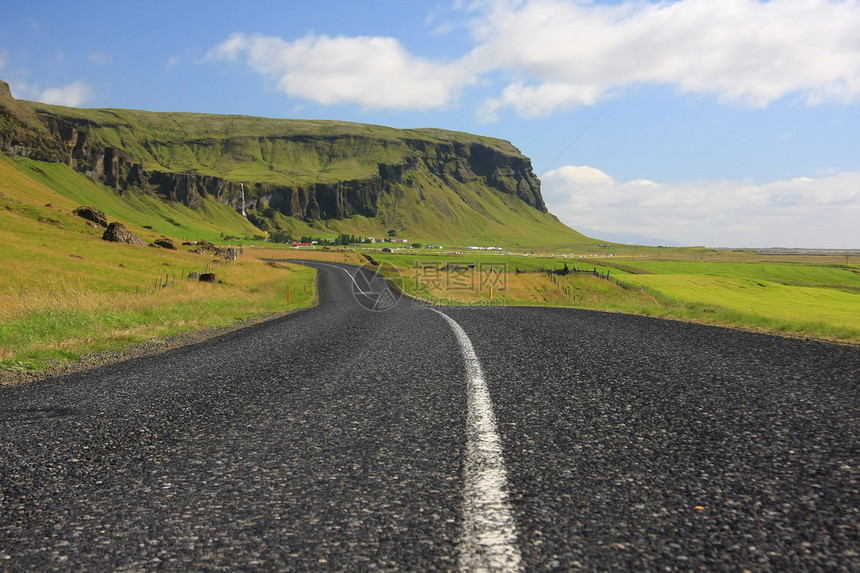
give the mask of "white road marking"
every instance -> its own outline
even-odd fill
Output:
[[[357,282],[354,275],[349,272],[348,270],[343,267],[341,267],[324,263],[319,263],[320,265],[329,267],[339,269],[346,273],[350,278],[358,290],[358,293],[367,296],[374,293],[365,292]]]
[[[467,448],[464,470],[465,478],[463,529],[458,544],[459,553],[458,564],[461,571],[520,571],[524,568],[517,544],[516,526],[507,496],[507,475],[503,461],[501,443],[496,427],[496,423],[482,368],[470,340],[458,323],[441,311],[429,308],[445,318],[455,334],[464,356],[468,380]]]
[[[335,267],[343,271],[350,277],[353,282],[359,293],[366,296],[371,293],[365,292],[357,282],[355,278],[355,275],[351,274],[348,270],[342,267]]]

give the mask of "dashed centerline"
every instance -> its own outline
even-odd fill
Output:
[[[458,562],[461,571],[522,571],[522,560],[517,544],[516,526],[507,496],[507,475],[503,461],[501,443],[496,427],[496,423],[482,368],[470,340],[459,324],[443,312],[430,308],[445,318],[457,338],[464,357],[468,381],[467,447],[464,469],[465,479],[463,528],[458,544],[459,555]]]

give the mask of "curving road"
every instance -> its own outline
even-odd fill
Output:
[[[562,309],[514,308],[422,308],[406,298],[398,302],[382,281],[350,267],[319,263],[320,306],[199,344],[75,375],[0,389],[0,570],[494,570],[860,570],[860,422],[858,388],[860,351],[854,348],[639,317]]]

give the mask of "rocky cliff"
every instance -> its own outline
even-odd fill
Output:
[[[13,99],[7,82],[0,81],[0,153],[7,155],[17,155],[30,157],[37,160],[52,162],[62,161],[65,154],[60,141],[49,132],[41,119],[35,111],[25,103]]]
[[[471,193],[487,191],[516,198],[542,214],[547,211],[529,159],[507,142],[460,133],[437,130],[402,130],[337,122],[316,122],[192,114],[163,114],[122,110],[79,110],[13,100],[6,84],[0,81],[0,149],[4,153],[63,163],[118,191],[138,190],[195,208],[200,206],[204,197],[212,197],[239,210],[243,207],[256,218],[272,218],[275,213],[308,221],[345,219],[355,215],[378,217],[387,198],[402,196],[404,188],[419,188],[422,198],[434,188],[448,188],[469,204]]]

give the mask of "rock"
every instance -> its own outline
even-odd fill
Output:
[[[199,280],[201,276],[199,272],[198,272],[193,271],[188,274],[188,278],[192,280]]]
[[[239,251],[237,248],[229,247],[222,248],[217,246],[215,250],[215,255],[228,261],[237,260],[239,256]]]
[[[147,243],[135,235],[121,224],[118,222],[114,222],[109,224],[107,229],[103,235],[103,240],[114,242],[124,243],[143,247],[147,246]]]
[[[202,273],[204,274],[200,274],[199,279],[200,282],[206,282],[217,283],[217,277],[215,273]]]
[[[162,237],[156,240],[155,240],[153,244],[159,247],[172,250],[177,250],[175,243],[170,239],[166,237]]]
[[[108,227],[106,216],[102,211],[88,206],[80,206],[72,212],[78,216],[94,223],[102,227]]]

